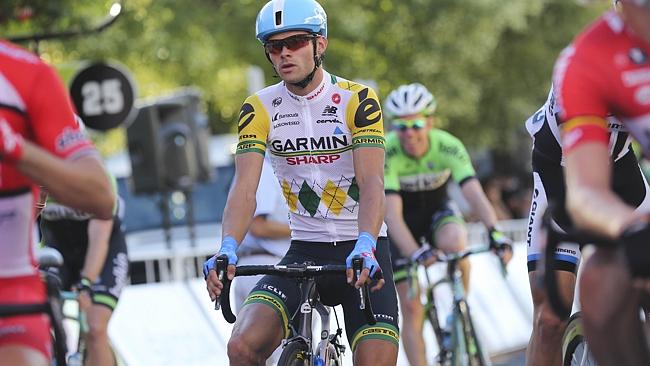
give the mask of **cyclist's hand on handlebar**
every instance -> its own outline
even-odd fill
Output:
[[[229,236],[227,236],[223,239],[221,247],[218,253],[206,261],[203,266],[203,272],[208,292],[212,301],[215,301],[218,296],[220,295],[223,288],[223,284],[219,278],[215,270],[215,263],[218,256],[225,255],[228,259],[227,277],[230,281],[234,278],[235,274],[236,265],[238,258],[236,254],[236,250],[238,245],[235,239]]]
[[[513,255],[512,240],[497,229],[491,228],[489,231],[489,241],[490,247],[494,252],[500,259],[504,266],[511,260]]]
[[[636,221],[624,229],[620,237],[620,241],[622,245],[631,275],[635,278],[635,286],[647,291],[650,290],[650,285],[647,280],[650,276],[650,266],[648,265],[650,256],[650,249],[647,245],[650,238],[650,217],[644,217],[643,219]]]
[[[352,259],[355,257],[359,257],[363,259],[363,268],[357,280],[354,284],[355,288],[360,288],[364,283],[369,282],[374,278],[378,279],[377,284],[370,289],[373,291],[379,290],[384,285],[385,281],[381,275],[381,269],[374,255],[376,247],[376,241],[372,235],[366,232],[361,232],[358,237],[355,247],[346,259],[347,272],[347,282],[351,285],[354,277],[352,266]]]
[[[77,299],[79,306],[80,310],[85,311],[89,309],[92,304],[92,297],[93,293],[92,286],[92,281],[85,277],[82,277],[78,283],[73,286],[74,291],[77,293]]]
[[[428,266],[436,262],[438,258],[436,251],[428,245],[423,245],[411,255],[411,260],[416,263]]]

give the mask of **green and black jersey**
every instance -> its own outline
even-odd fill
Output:
[[[57,202],[49,196],[45,208],[41,211],[40,222],[42,241],[45,246],[56,248],[64,257],[64,266],[57,270],[64,289],[68,289],[80,280],[80,272],[83,267],[89,243],[88,236],[88,229],[89,223],[93,216],[85,212],[68,207]],[[128,283],[128,269],[129,265],[125,237],[121,227],[121,217],[120,198],[116,195],[112,230],[110,235],[108,251],[101,272],[92,287],[93,291],[93,302],[114,309],[122,289]],[[116,189],[116,182],[113,176],[109,174],[112,181],[114,189]]]
[[[416,207],[420,205],[434,205],[442,199],[446,199],[446,184],[450,178],[460,184],[475,176],[475,171],[471,163],[470,157],[461,141],[449,133],[438,129],[430,129],[429,134],[430,148],[424,156],[418,159],[411,157],[403,151],[398,137],[393,131],[387,135],[386,148],[385,187],[387,193],[394,192],[399,192],[405,200],[405,207]]]
[[[475,171],[472,165],[470,157],[461,141],[449,133],[439,129],[430,129],[429,134],[429,142],[430,148],[424,156],[418,159],[409,156],[402,148],[397,134],[393,131],[387,135],[386,144],[385,189],[387,194],[396,193],[402,195],[404,218],[411,231],[421,231],[416,229],[424,225],[430,225],[431,218],[435,212],[444,207],[449,199],[447,193],[447,183],[450,178],[460,184],[475,176]]]

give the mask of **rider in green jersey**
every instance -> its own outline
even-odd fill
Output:
[[[428,265],[435,261],[434,247],[446,253],[463,251],[467,244],[467,233],[461,213],[447,195],[447,182],[452,179],[459,184],[463,195],[488,229],[491,244],[501,256],[504,262],[508,262],[512,255],[510,240],[495,228],[497,221],[496,215],[477,178],[469,156],[462,142],[451,134],[433,127],[433,114],[436,108],[435,98],[423,85],[415,83],[401,86],[389,94],[384,107],[391,121],[392,132],[386,136],[385,188],[386,192],[386,221],[390,238],[393,263],[399,262],[400,258],[406,257]],[[403,317],[402,340],[410,365],[425,365],[425,348],[422,336],[422,329],[424,312],[418,295],[410,297],[405,268],[394,268],[396,285]],[[469,262],[465,259],[460,265],[466,290],[469,282]]]

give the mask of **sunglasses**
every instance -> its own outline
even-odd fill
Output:
[[[422,129],[426,126],[426,122],[424,119],[406,120],[402,120],[398,119],[393,121],[393,127],[399,131],[404,132],[410,129],[418,130]]]
[[[281,53],[284,47],[285,47],[291,51],[295,51],[306,46],[310,41],[317,37],[316,35],[306,34],[298,34],[283,39],[273,40],[269,40],[264,44],[265,52],[269,54],[273,54],[276,55]]]

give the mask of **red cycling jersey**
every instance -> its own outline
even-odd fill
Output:
[[[79,128],[66,90],[53,69],[44,63],[35,55],[8,42],[0,40],[0,120],[6,121],[13,130],[27,140],[64,159],[73,159],[86,154],[96,154],[95,149]],[[41,302],[46,298],[44,288],[39,278],[32,250],[33,245],[31,235],[33,227],[34,210],[39,187],[20,172],[13,163],[0,159],[0,304],[13,304]],[[0,318],[0,346],[11,344],[23,344],[41,351],[49,358],[51,354],[50,348],[49,323],[45,315],[34,315],[4,318]]]
[[[563,145],[566,152],[585,141],[599,141],[606,145],[609,140],[605,119],[609,114],[617,117],[641,145],[646,154],[650,153],[650,43],[646,42],[632,32],[616,12],[612,11],[606,13],[581,34],[573,43],[562,52],[555,65],[554,80],[561,112],[561,119],[566,122],[564,129]],[[602,121],[592,118],[588,117],[601,117]]]

